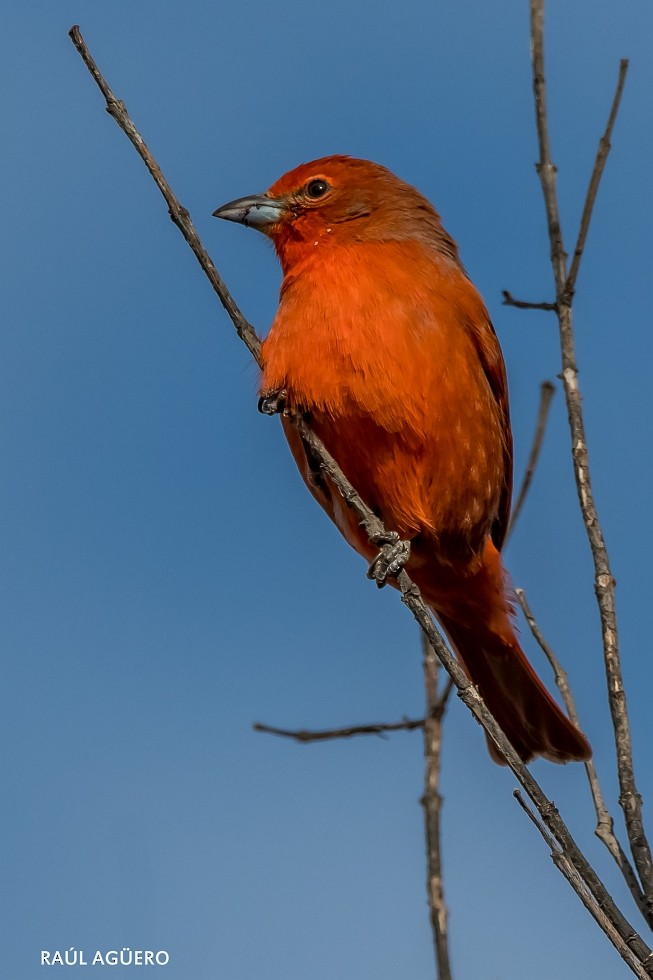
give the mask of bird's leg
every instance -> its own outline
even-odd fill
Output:
[[[380,551],[368,568],[367,577],[375,581],[378,588],[381,588],[387,584],[388,577],[396,577],[404,566],[410,555],[410,541],[402,540],[396,532],[389,531],[373,539],[374,543],[380,546]]]
[[[263,414],[270,416],[277,414],[282,414],[285,410],[287,393],[286,389],[279,389],[268,392],[266,395],[261,396],[258,401],[258,411]]]

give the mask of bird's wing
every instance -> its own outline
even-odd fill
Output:
[[[496,332],[485,308],[481,302],[481,313],[469,322],[470,334],[473,340],[482,366],[499,411],[502,434],[504,463],[504,478],[497,515],[492,525],[491,534],[495,546],[500,550],[509,524],[512,490],[513,455],[512,434],[510,422],[507,380],[504,362]]]

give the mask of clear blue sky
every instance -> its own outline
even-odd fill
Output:
[[[167,949],[169,980],[431,979],[434,973],[424,885],[421,742],[418,734],[303,747],[253,733],[256,719],[291,727],[326,727],[420,715],[423,688],[416,629],[394,593],[379,593],[300,483],[276,421],[256,414],[256,373],[134,151],[112,121],[66,34],[77,22],[116,93],[124,99],[246,314],[264,333],[274,313],[280,272],[263,237],[210,217],[219,203],[264,188],[289,167],[327,153],[343,152],[378,160],[420,188],[437,205],[493,315],[509,369],[518,477],[529,447],[541,380],[559,372],[556,324],[549,315],[503,308],[500,289],[534,300],[552,298],[531,101],[527,1],[442,0],[312,5],[291,1],[35,2],[8,6],[0,24],[3,170],[1,383],[2,854],[6,899],[0,973],[11,980],[41,979],[40,949]],[[551,127],[565,234],[571,247],[597,141],[605,122],[621,56],[631,57],[631,71],[579,283],[576,311],[578,353],[596,493],[618,584],[620,627],[640,783],[653,831],[650,686],[651,302],[652,10],[644,0],[604,3],[549,3],[547,30]],[[512,798],[513,778],[489,762],[480,731],[457,701],[447,717],[443,776],[445,872],[456,980],[613,980],[630,975],[573,895]],[[590,560],[575,501],[562,395],[557,393],[534,492],[507,553],[508,565],[568,669],[612,808],[618,814]],[[537,774],[620,899],[624,891],[597,841],[583,769],[536,764]]]

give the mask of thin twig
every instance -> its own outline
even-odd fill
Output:
[[[596,593],[600,617],[609,703],[615,739],[620,796],[630,847],[649,910],[648,921],[653,913],[653,862],[642,819],[642,801],[635,782],[630,728],[620,662],[615,601],[615,581],[611,572],[607,551],[593,496],[574,342],[572,312],[573,290],[568,289],[567,262],[560,225],[556,187],[556,169],[551,160],[546,104],[544,65],[543,0],[531,0],[532,63],[534,96],[540,157],[537,169],[543,189],[550,245],[551,260],[557,296],[562,365],[562,378],[570,427],[573,465],[580,506],[594,564]],[[574,284],[601,175],[610,146],[609,141],[624,82],[626,65],[621,62],[617,87],[606,129],[597,157],[601,158],[594,168],[587,195],[579,237],[580,253],[574,267]]]
[[[421,627],[457,689],[459,696],[489,736],[539,812],[543,821],[598,903],[610,920],[616,932],[646,969],[649,976],[653,977],[653,953],[625,918],[578,847],[555,807],[547,798],[506,737],[445,643],[415,585],[403,569],[395,578],[402,598]],[[382,523],[364,502],[320,441],[312,432],[304,419],[293,419],[300,433],[349,506],[353,509],[372,543],[389,538],[388,533]],[[72,28],[71,37],[94,77],[103,81],[97,68],[90,58],[78,28]],[[130,126],[141,144],[142,140],[124,110],[114,116],[128,136]],[[233,310],[223,302],[237,330],[242,326],[242,315],[235,305]],[[198,251],[192,248],[207,276],[213,264],[205,265],[204,250]],[[576,892],[581,887],[578,883],[570,882]],[[182,234],[186,237],[185,225],[179,224]],[[614,936],[606,932],[611,941],[616,945]],[[103,94],[110,91],[104,82]]]
[[[230,317],[240,339],[244,342],[257,364],[261,365],[261,341],[253,327],[242,314],[218,272],[211,258],[201,242],[187,209],[180,204],[142,137],[129,116],[124,102],[116,98],[97,66],[84,41],[78,26],[73,26],[68,34],[106,101],[106,109],[132,143],[165,199],[171,219],[179,229],[194,253],[201,267]]]
[[[531,20],[531,46],[533,85],[538,142],[540,150],[540,161],[535,165],[542,184],[547,214],[551,260],[554,267],[556,287],[559,281],[566,281],[566,256],[562,239],[556,189],[556,180],[557,170],[551,160],[550,146],[546,107],[546,96],[544,66],[544,0],[530,0]]]
[[[514,298],[510,292],[506,289],[502,290],[503,301],[503,305],[511,306],[520,309],[554,311],[557,309],[557,304],[549,302],[536,302],[524,301]]]
[[[553,862],[576,891],[587,910],[610,939],[634,974],[642,980],[646,980],[649,975],[614,928],[612,923],[594,899],[591,893],[585,888],[582,879],[533,811],[526,803],[519,791],[515,790],[513,794],[522,809],[537,829],[549,847]]]
[[[442,865],[441,822],[442,797],[439,791],[442,747],[443,719],[452,686],[450,677],[442,693],[438,695],[438,677],[440,664],[426,636],[421,632],[427,708],[427,717],[424,730],[425,787],[421,802],[424,810],[427,863],[427,893],[437,969],[438,980],[451,980],[451,971],[448,940],[448,916],[444,893]]]
[[[554,678],[571,719],[577,727],[581,727],[575,704],[569,683],[567,672],[562,666],[551,648],[545,639],[536,621],[528,603],[525,592],[522,588],[516,588],[515,593],[532,634],[534,638],[544,653],[554,673]]]
[[[578,273],[586,241],[594,206],[600,182],[611,147],[611,136],[619,108],[624,87],[629,64],[627,59],[621,59],[620,64],[618,81],[605,131],[600,141],[583,209],[578,236],[565,286],[565,297],[570,300],[573,294]]]
[[[425,719],[412,719],[404,718],[401,722],[393,723],[376,723],[335,729],[321,730],[296,730],[279,728],[260,723],[255,723],[252,728],[258,732],[276,735],[287,738],[303,743],[341,739],[364,735],[372,735],[384,737],[386,733],[400,731],[410,731],[424,728]]]
[[[537,466],[545,432],[551,403],[556,388],[551,381],[545,380],[540,387],[540,400],[535,431],[532,445],[522,483],[514,505],[504,544],[506,546],[523,507],[527,495]]]
[[[593,760],[591,759],[584,763],[597,820],[594,833],[606,847],[616,862],[641,913],[650,926],[653,927],[648,906],[637,875],[614,833],[614,821],[606,805]],[[554,678],[570,718],[577,727],[581,727],[580,721],[566,671],[543,635],[533,614],[523,589],[517,588],[515,592],[528,625],[534,638],[544,653],[554,673]]]

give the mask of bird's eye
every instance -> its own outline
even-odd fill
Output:
[[[324,196],[329,189],[330,185],[323,179],[313,179],[306,185],[305,192],[307,197],[314,200]]]

